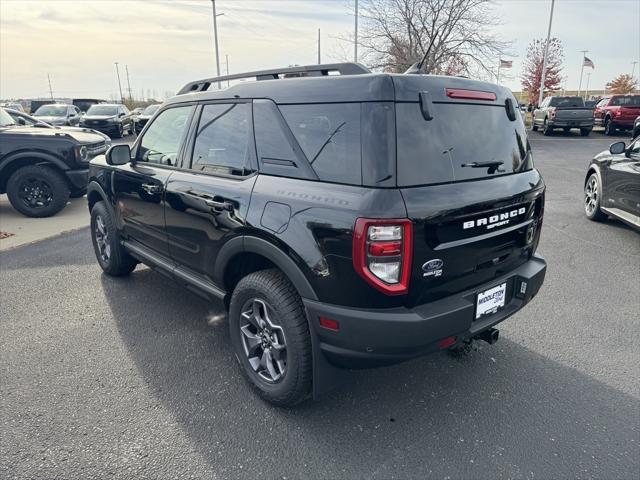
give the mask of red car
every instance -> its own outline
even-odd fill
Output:
[[[603,97],[596,105],[594,111],[594,125],[599,126],[603,126],[605,135],[613,135],[617,129],[630,130],[634,127],[634,119],[640,115],[640,95],[615,95]]]

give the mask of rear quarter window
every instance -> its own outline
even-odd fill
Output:
[[[358,185],[362,185],[361,160],[360,103],[343,103],[335,104],[280,105],[280,110],[293,134],[319,179],[325,181]]]

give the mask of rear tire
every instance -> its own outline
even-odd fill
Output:
[[[584,129],[580,129],[580,135],[584,137],[589,136],[591,129],[586,129],[582,128]]]
[[[132,257],[128,253],[121,244],[119,236],[112,217],[104,202],[96,202],[91,211],[91,235],[96,257],[100,266],[104,272],[111,276],[122,276],[127,275],[134,270],[138,262]]]
[[[124,130],[122,124],[119,124],[118,126],[115,134],[116,138],[123,138],[124,136]]]
[[[584,188],[584,206],[586,217],[593,221],[603,221],[608,217],[600,210],[600,201],[602,189],[598,177],[596,173],[592,173],[589,178],[588,178]]]
[[[547,118],[546,120],[545,118],[543,125],[543,135],[547,136],[551,136],[553,132],[553,129],[549,127]]]
[[[19,169],[10,176],[7,185],[7,195],[12,206],[25,216],[39,218],[53,216],[65,207],[70,195],[70,190],[66,180],[59,172],[50,167],[39,165],[29,165]]]
[[[312,383],[312,354],[309,327],[300,297],[295,288],[281,271],[274,269],[253,272],[243,278],[234,289],[231,299],[229,313],[229,326],[232,343],[243,374],[261,397],[272,404],[284,407],[296,405],[309,397]]]

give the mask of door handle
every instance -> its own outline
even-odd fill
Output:
[[[161,193],[162,191],[162,186],[154,184],[142,184],[141,187],[149,194],[154,194]]]
[[[205,200],[205,204],[211,207],[218,209],[232,211],[233,209],[233,205],[229,202],[225,202],[227,201],[220,202],[212,200]]]

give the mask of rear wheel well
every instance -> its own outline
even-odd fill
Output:
[[[247,252],[243,252],[236,255],[230,260],[225,269],[223,279],[223,284],[227,294],[227,299],[230,299],[232,293],[236,286],[242,278],[254,272],[267,269],[279,268],[275,264],[265,257],[255,253]]]
[[[22,158],[12,162],[2,170],[2,174],[0,176],[0,192],[6,192],[8,181],[12,174],[21,168],[26,166],[37,165],[42,165],[63,174],[63,171],[54,164],[40,158]]]

